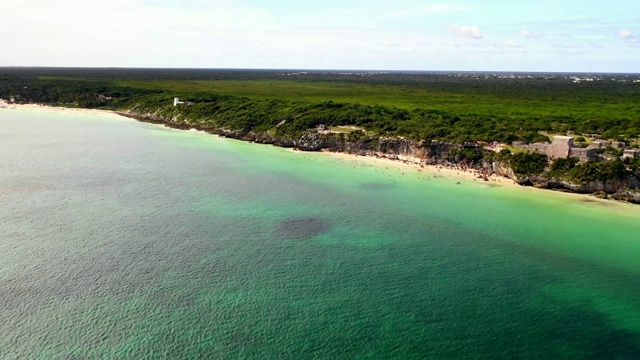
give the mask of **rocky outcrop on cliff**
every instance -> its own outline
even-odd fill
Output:
[[[536,176],[520,177],[511,178],[519,184],[525,186],[533,186],[537,188],[556,190],[585,194],[604,193],[609,194],[613,194],[621,189],[635,187],[635,179],[598,181],[591,181],[578,184],[562,179],[549,178],[541,175]]]
[[[616,193],[610,195],[610,198],[615,200],[624,201],[636,204],[640,204],[640,192],[629,189],[619,189],[619,190],[615,192]]]
[[[302,134],[299,139],[294,141],[294,147],[300,150],[307,151],[319,151],[326,147],[326,142],[324,138],[321,134],[316,131],[307,131]]]
[[[336,141],[334,137],[325,142],[323,148],[331,151],[335,151],[360,154],[376,153],[423,159],[428,163],[436,164],[447,158],[451,150],[460,147],[455,145],[443,142],[435,141],[430,142],[409,140],[404,138],[396,138],[384,137],[382,138],[369,138],[354,142],[344,141]]]
[[[505,162],[501,161],[494,161],[490,162],[483,162],[483,166],[488,169],[495,174],[502,176],[507,177],[519,183],[520,183],[518,177],[514,172],[512,168]]]
[[[505,162],[493,162],[486,165],[496,174],[510,178],[522,186],[532,186],[537,188],[576,193],[583,194],[592,194],[597,197],[602,198],[609,198],[617,200],[640,204],[640,192],[637,190],[640,186],[640,182],[636,178],[631,176],[623,180],[592,181],[581,183],[574,183],[570,181],[562,179],[550,178],[543,175],[529,176],[522,176],[515,174],[512,168]]]

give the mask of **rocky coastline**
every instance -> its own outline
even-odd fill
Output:
[[[591,181],[579,184],[562,179],[556,179],[542,175],[524,176],[515,173],[508,163],[501,161],[488,161],[484,160],[479,163],[459,162],[451,161],[450,153],[454,150],[464,148],[464,145],[453,144],[439,141],[418,142],[402,138],[391,138],[365,139],[361,141],[347,141],[332,134],[321,133],[315,129],[305,131],[296,139],[275,136],[271,134],[206,126],[176,118],[167,118],[157,113],[141,113],[132,109],[125,111],[116,111],[117,114],[143,122],[159,124],[172,128],[186,130],[193,129],[228,138],[295,149],[303,151],[327,151],[351,154],[362,156],[372,156],[401,161],[399,157],[410,158],[414,164],[436,166],[465,171],[472,171],[485,180],[490,176],[500,176],[508,178],[522,186],[531,186],[542,189],[590,195],[603,199],[610,199],[640,204],[639,180],[631,177],[623,180]]]

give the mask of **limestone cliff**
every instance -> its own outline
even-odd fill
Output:
[[[510,178],[522,186],[533,186],[538,188],[570,192],[584,194],[594,194],[600,197],[605,198],[609,197],[613,199],[625,201],[640,204],[640,192],[636,189],[640,188],[640,181],[633,177],[622,180],[592,181],[581,183],[575,183],[567,180],[548,177],[544,175],[528,176],[520,176],[514,173],[512,169],[506,164],[499,162],[492,162],[491,167],[493,172],[499,175],[505,176]]]
[[[177,116],[167,118],[158,113],[140,113],[133,110],[129,110],[118,114],[142,121],[163,124],[169,127],[181,129],[197,129],[225,137],[265,144],[270,144],[282,147],[290,147],[305,151],[316,151],[325,150],[363,155],[380,154],[402,156],[422,159],[427,164],[437,164],[456,165],[451,155],[453,150],[462,149],[462,145],[436,141],[415,141],[403,138],[383,137],[379,138],[368,137],[355,141],[347,141],[345,136],[333,133],[320,133],[314,129],[305,131],[295,138],[275,135],[269,132],[262,133],[233,129],[215,128],[192,123]],[[586,194],[600,193],[615,199],[640,204],[640,182],[634,178],[623,180],[593,181],[582,184],[577,184],[566,180],[547,177],[543,174],[534,176],[522,176],[515,173],[508,163],[501,161],[484,161],[474,166],[478,170],[507,177],[524,186],[533,186],[539,188]]]

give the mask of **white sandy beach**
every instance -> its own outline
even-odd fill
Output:
[[[441,166],[420,164],[420,158],[414,158],[399,156],[397,160],[380,157],[364,156],[336,152],[322,151],[320,154],[337,158],[342,161],[352,163],[355,165],[364,164],[385,168],[391,168],[398,169],[402,171],[415,171],[422,172],[429,176],[449,179],[453,182],[471,182],[493,186],[506,187],[525,192],[531,192],[539,195],[543,194],[563,197],[570,201],[587,201],[605,206],[611,209],[616,209],[623,212],[632,209],[636,209],[636,205],[618,201],[598,198],[589,194],[584,194],[567,192],[555,191],[547,189],[541,189],[531,186],[522,186],[511,179],[503,176],[495,175],[487,176],[487,180],[475,170],[462,170]]]
[[[399,156],[398,160],[382,157],[366,156],[362,156],[344,153],[324,151],[321,153],[335,157],[345,161],[358,162],[381,167],[391,167],[407,171],[414,171],[423,172],[433,176],[447,178],[454,180],[487,182],[493,184],[503,186],[520,186],[511,179],[501,176],[495,175],[487,176],[485,181],[483,176],[478,172],[474,170],[466,170],[447,167],[439,165],[426,165],[418,158]]]
[[[7,103],[0,99],[0,107],[4,110],[20,109],[23,110],[35,110],[55,112],[73,112],[91,114],[96,114],[115,113],[114,111],[108,110],[87,109],[81,108],[75,108],[59,107],[49,106],[37,104],[13,104]]]

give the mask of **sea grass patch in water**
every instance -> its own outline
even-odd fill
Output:
[[[308,239],[324,232],[330,227],[328,222],[324,219],[312,217],[307,217],[303,218],[297,218],[285,220],[280,223],[276,229],[276,235],[281,238],[288,239]]]
[[[393,188],[394,185],[389,183],[379,183],[370,182],[362,184],[362,188],[363,188],[367,190],[387,190]]]

